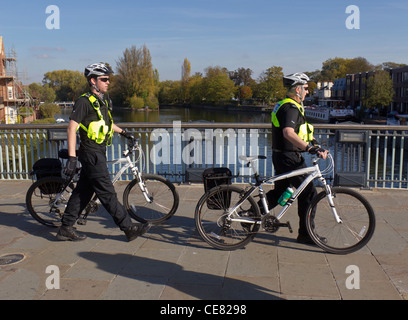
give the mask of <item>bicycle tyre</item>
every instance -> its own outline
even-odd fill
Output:
[[[228,222],[225,218],[229,208],[233,207],[231,203],[235,205],[242,197],[244,190],[238,187],[227,185],[221,185],[211,189],[201,197],[197,204],[195,211],[195,222],[198,233],[204,241],[213,247],[218,249],[231,251],[245,247],[254,238],[260,227],[259,223]],[[250,217],[260,221],[261,215],[258,205],[251,195],[242,204],[238,213],[239,217]]]
[[[130,182],[125,189],[123,195],[123,203],[130,216],[136,220],[143,223],[149,222],[151,224],[159,224],[167,220],[173,216],[178,209],[179,201],[179,196],[174,184],[162,176],[151,174],[142,174],[142,179],[146,185],[149,193],[153,198],[153,202],[149,203],[145,198],[138,185],[138,179],[135,179]]]
[[[314,242],[321,248],[329,253],[340,254],[346,254],[354,252],[366,245],[373,235],[375,228],[375,214],[373,209],[369,202],[362,195],[355,191],[347,188],[337,187],[332,188],[333,199],[336,210],[343,223],[337,223],[334,218],[330,206],[326,197],[326,192],[324,191],[318,194],[312,201],[307,213],[306,222],[308,232]]]
[[[51,177],[45,177],[40,179],[31,185],[26,194],[26,207],[33,218],[42,224],[51,227],[59,227],[61,224],[61,218],[64,212],[66,204],[68,201],[74,187],[72,181],[62,194],[57,204],[59,207],[51,207],[51,203],[53,203],[57,195],[61,193],[64,184],[66,180],[61,177],[49,176]]]

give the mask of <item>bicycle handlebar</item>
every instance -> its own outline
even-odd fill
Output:
[[[129,139],[128,146],[128,148],[123,152],[123,156],[127,156],[133,153],[133,151],[141,149],[140,148],[138,140],[134,139]]]

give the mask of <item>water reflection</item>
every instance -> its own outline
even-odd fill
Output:
[[[126,122],[141,122],[164,123],[171,123],[174,121],[180,121],[184,122],[197,121],[223,122],[240,123],[270,123],[270,113],[254,112],[240,112],[223,110],[221,106],[217,109],[213,110],[201,108],[190,108],[172,107],[162,106],[159,111],[135,111],[128,109],[118,108],[114,108],[112,114],[115,123]],[[67,121],[71,112],[71,109],[62,110],[62,115],[58,115],[54,118],[62,118]]]

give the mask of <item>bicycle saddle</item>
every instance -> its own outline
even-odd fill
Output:
[[[254,160],[261,159],[267,159],[267,157],[262,155],[254,156],[245,156],[241,155],[240,154],[239,159],[247,162],[250,162]]]

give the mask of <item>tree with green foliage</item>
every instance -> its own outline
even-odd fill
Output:
[[[195,73],[194,75],[190,77],[189,82],[189,102],[197,104],[199,104],[203,102],[205,91],[203,84],[203,77],[201,73]]]
[[[366,95],[362,100],[364,108],[371,108],[387,106],[393,101],[394,92],[392,80],[388,71],[382,70],[374,72],[368,79],[367,84]]]
[[[40,106],[40,112],[43,118],[52,118],[56,115],[55,114],[61,113],[61,110],[59,106],[55,104],[51,103],[45,103],[41,105]]]
[[[217,104],[221,102],[230,101],[234,97],[235,93],[235,85],[233,81],[229,77],[226,68],[216,67],[209,67],[205,69],[206,75],[203,79],[202,84],[202,89],[203,97],[205,101]]]
[[[280,100],[285,96],[286,92],[285,88],[284,88],[282,79],[284,75],[281,67],[274,66],[269,68],[260,75],[258,84],[257,85],[254,94],[255,97],[268,104],[274,103]]]
[[[185,58],[182,66],[181,81],[181,89],[180,93],[181,97],[181,99],[185,104],[189,99],[189,82],[191,74],[191,65],[190,61],[186,58]]]
[[[158,95],[158,99],[161,104],[175,104],[179,103],[181,81],[176,81],[169,80],[161,82],[160,82],[159,86]]]
[[[77,71],[63,70],[54,71],[48,72],[44,75],[43,82],[44,87],[48,86],[49,88],[53,89],[56,95],[56,100],[61,101],[72,101],[76,100],[79,96],[88,90],[88,85],[87,81],[82,72]]]
[[[115,77],[115,84],[114,88],[118,91],[122,99],[126,104],[130,105],[131,99],[135,96],[142,98],[146,105],[148,100],[157,94],[157,89],[155,85],[155,81],[158,82],[158,72],[155,72],[152,65],[150,52],[145,45],[139,49],[135,46],[128,48],[123,52],[123,56],[117,61],[117,74]]]
[[[39,83],[31,83],[28,88],[29,90],[30,95],[39,102],[54,102],[56,99],[56,94],[55,92],[48,84],[42,85]]]

